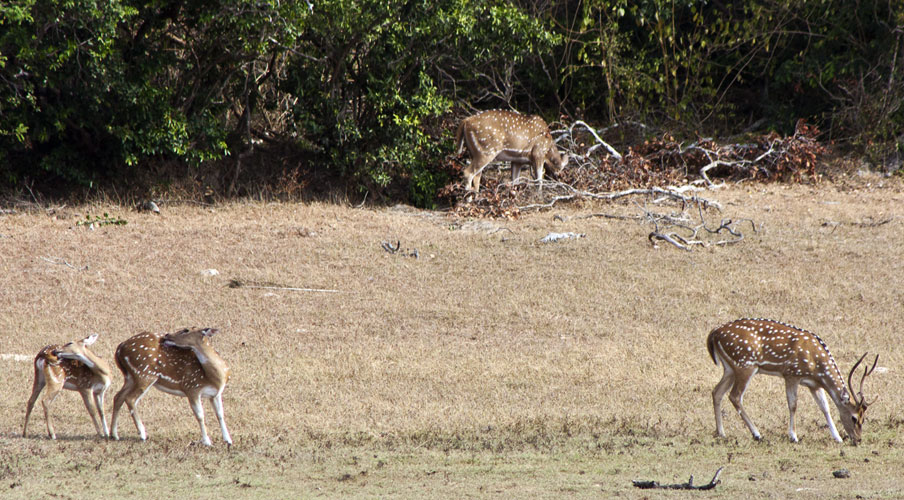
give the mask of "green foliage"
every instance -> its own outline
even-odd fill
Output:
[[[0,71],[0,148],[6,160],[15,166],[3,172],[11,181],[35,167],[64,176],[68,180],[86,181],[85,171],[78,164],[85,161],[75,158],[73,154],[84,148],[89,152],[106,135],[96,114],[107,88],[112,52],[111,42],[118,23],[133,12],[120,3],[67,2],[27,0],[0,5],[0,56],[2,60]]]
[[[904,53],[904,36],[901,29],[904,24],[904,2],[896,0],[887,2],[797,2],[789,7],[787,14],[790,20],[787,28],[807,33],[789,41],[777,54],[773,81],[769,84],[774,108],[783,115],[796,114],[814,118],[822,123],[834,139],[865,146],[875,143],[894,143],[896,137],[904,133],[904,111],[900,104],[904,98],[904,68],[901,64]]]
[[[128,178],[161,157],[191,165],[221,159],[222,176],[239,174],[238,162],[264,140],[291,138],[311,154],[309,168],[328,170],[378,197],[406,198],[421,206],[433,206],[437,190],[450,180],[446,160],[456,119],[469,110],[501,107],[553,116],[563,113],[599,123],[639,120],[689,134],[726,135],[761,126],[789,132],[800,117],[820,126],[832,138],[878,156],[896,152],[904,135],[904,4],[903,0],[850,2],[839,0],[776,2],[703,3],[693,0],[549,0],[332,0],[297,2],[235,0],[170,2],[74,0],[14,0],[0,3],[0,186],[88,186]]]
[[[90,214],[85,214],[85,219],[76,222],[76,226],[84,226],[92,229],[108,225],[114,225],[118,226],[127,224],[127,221],[119,217],[114,217],[105,212],[102,216],[95,215],[93,218]]]
[[[25,0],[0,6],[0,100],[0,153],[9,163],[0,172],[12,184],[27,177],[90,185],[93,181],[128,173],[130,168],[151,157],[168,156],[194,162],[221,157],[226,154],[227,115],[246,64],[267,50],[261,33],[269,30],[267,3],[251,5],[244,1],[151,3],[128,0]]]
[[[882,125],[885,141],[904,131],[898,104],[904,96],[900,59],[904,52],[899,28],[904,22],[904,5],[900,0],[850,3],[839,0],[778,2],[770,0],[710,4],[687,0],[646,0],[634,3],[623,0],[589,0],[576,4],[569,2],[557,3],[551,11],[561,26],[570,28],[564,48],[563,87],[575,105],[595,116],[606,116],[613,121],[640,116],[655,123],[664,121],[702,133],[734,133],[761,119],[789,131],[798,118],[809,118],[838,135],[845,129],[854,134],[868,133],[876,123]]]

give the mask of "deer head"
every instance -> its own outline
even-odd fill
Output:
[[[863,382],[874,370],[878,361],[878,356],[877,354],[872,365],[869,369],[864,365],[864,371],[859,383],[859,388],[856,395],[853,392],[852,376],[868,353],[864,353],[855,364],[850,371],[847,378],[849,399],[840,411],[842,423],[853,444],[857,444],[861,441],[862,427],[866,410],[871,405],[878,399],[878,395],[872,402],[867,403],[863,395]]]
[[[52,355],[61,359],[66,359],[76,361],[83,363],[90,369],[96,365],[96,357],[87,348],[95,343],[98,337],[98,334],[93,334],[81,340],[68,343],[59,348],[55,348],[51,352]]]

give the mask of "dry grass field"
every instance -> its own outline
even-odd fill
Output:
[[[465,220],[402,208],[355,209],[331,204],[239,203],[210,206],[169,204],[160,216],[106,204],[0,214],[0,496],[7,498],[161,498],[161,494],[198,498],[396,497],[441,498],[679,497],[684,498],[896,498],[904,491],[904,389],[902,383],[904,305],[904,187],[899,180],[874,178],[812,187],[745,184],[702,194],[725,205],[721,217],[754,219],[760,230],[736,245],[683,252],[667,244],[651,248],[647,223],[578,216],[601,212],[636,215],[640,208],[632,202],[555,209],[514,220]],[[66,390],[53,405],[58,441],[47,440],[39,403],[25,439],[20,433],[32,381],[31,359],[42,346],[100,333],[93,350],[111,362],[116,344],[141,330],[168,331],[191,325],[219,327],[214,345],[234,370],[223,401],[235,446],[225,448],[211,407],[205,407],[213,448],[198,446],[199,432],[186,400],[152,390],[140,403],[150,440],[141,443],[128,415],[119,422],[120,442],[98,440],[78,394]],[[880,371],[865,382],[867,398],[880,397],[868,413],[860,447],[833,443],[811,398],[803,390],[797,417],[800,444],[786,440],[787,408],[781,379],[754,377],[744,403],[765,438],[756,443],[725,400],[726,439],[715,439],[710,391],[722,374],[706,353],[705,337],[714,326],[744,316],[776,318],[816,332],[826,341],[845,373],[864,351],[880,353]],[[723,465],[722,483],[711,492],[645,491],[632,488],[632,479],[704,483]],[[228,286],[232,279],[280,286],[339,290],[334,293]],[[106,213],[129,223],[90,229],[76,222]],[[538,241],[550,231],[586,233],[584,238],[543,245]],[[382,240],[418,250],[418,259],[382,250]],[[107,416],[123,379],[117,369],[107,400]],[[833,470],[848,468],[850,479],[834,479]]]

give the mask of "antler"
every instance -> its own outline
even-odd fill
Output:
[[[878,353],[876,356],[873,365],[869,368],[865,368],[864,373],[861,378],[858,391],[856,397],[853,393],[853,385],[851,379],[852,376],[858,367],[868,354],[868,352],[863,354],[851,369],[847,378],[849,390],[854,401],[858,405],[862,405],[869,406],[864,404],[865,402],[862,390],[865,378],[873,372],[878,362]],[[875,403],[875,400],[871,403],[870,404]]]
[[[871,374],[874,370],[878,361],[878,353],[875,358],[872,366],[867,370],[865,370],[863,375],[861,378],[858,394],[860,399],[864,406],[867,406],[875,403],[878,398],[878,394],[876,397],[871,403],[865,403],[865,399],[862,390],[863,386],[863,382],[867,376]]]

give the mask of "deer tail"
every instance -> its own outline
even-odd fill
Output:
[[[707,341],[707,349],[712,360],[713,360],[714,364],[719,365],[719,361],[717,359],[715,355],[715,330],[708,335]]]
[[[128,369],[124,362],[121,358],[122,358],[121,349],[121,344],[116,349],[114,355],[114,359],[115,363],[121,372],[125,375],[129,373]]]
[[[456,132],[455,142],[456,156],[461,155],[464,149],[464,120],[459,125]]]

